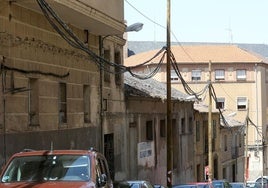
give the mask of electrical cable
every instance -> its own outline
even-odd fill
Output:
[[[69,76],[69,72],[65,74],[61,75],[49,72],[46,72],[34,70],[29,70],[31,71],[15,68],[9,67],[5,65],[1,64],[1,71],[4,70],[9,70],[19,72],[25,74],[39,74],[44,75],[51,76],[59,78],[64,78],[68,76]]]
[[[82,50],[92,57],[100,68],[105,71],[110,73],[119,74],[123,73],[127,71],[131,73],[134,76],[141,79],[146,79],[150,78],[155,75],[160,68],[159,67],[161,63],[161,60],[159,63],[157,67],[150,73],[145,76],[138,75],[134,73],[130,69],[135,68],[141,66],[147,63],[159,55],[163,52],[165,48],[163,47],[154,57],[147,61],[139,65],[137,65],[133,67],[126,67],[126,66],[108,61],[102,57],[96,54],[84,45],[84,43],[79,40],[79,39],[72,31],[61,19],[49,5],[45,0],[36,0],[38,3],[43,13],[56,32],[58,32],[63,39],[73,47]],[[113,71],[109,68],[107,68],[104,64],[115,67],[115,71]]]

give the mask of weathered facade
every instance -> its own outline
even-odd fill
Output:
[[[246,146],[248,150],[249,163],[248,172],[248,180],[254,180],[262,174],[267,174],[267,151],[266,147],[267,137],[267,110],[268,106],[267,97],[267,63],[262,57],[244,50],[234,45],[186,45],[182,46],[172,46],[171,50],[174,55],[176,63],[178,66],[182,77],[192,90],[196,92],[202,91],[208,83],[209,75],[209,63],[211,60],[211,79],[218,103],[212,100],[212,109],[220,108],[225,116],[234,115],[237,121],[244,122],[245,127],[248,117],[251,121],[248,127],[247,141]],[[157,53],[158,49],[131,56],[124,61],[127,66],[134,66],[137,62],[141,63],[144,62]],[[171,69],[171,86],[183,92],[184,92],[184,87],[175,71]],[[165,61],[154,78],[161,82],[166,83],[166,66]],[[142,74],[157,67],[160,59],[159,56],[149,65],[145,68],[140,66],[136,71]],[[208,96],[202,96],[204,99],[203,103],[208,105]]]
[[[120,75],[109,74],[116,68],[107,66],[105,71],[101,71],[98,57],[102,55],[107,60],[122,65],[123,57],[123,46],[126,41],[122,38],[126,27],[124,22],[123,5],[123,0],[111,0],[108,4],[102,0],[94,0],[89,2],[84,0],[78,1],[60,0],[56,1],[48,0],[46,5],[44,0],[30,1],[12,1],[0,0],[0,58],[1,66],[0,123],[1,127],[0,158],[1,165],[10,155],[25,148],[38,149],[48,149],[52,147],[56,149],[85,149],[93,146],[104,153],[108,159],[113,178],[121,178],[126,176],[126,161],[122,154],[125,153],[125,144],[124,118],[123,114],[125,110],[123,87],[123,80]],[[48,5],[56,13],[52,16],[47,10]],[[56,15],[58,19],[52,17]]]
[[[209,178],[206,171],[206,167],[212,167],[213,171],[213,179],[225,179],[231,182],[243,182],[244,178],[244,134],[243,125],[229,117],[230,118],[225,117],[226,121],[228,121],[228,126],[222,122],[219,112],[215,110],[211,113],[212,119],[212,144],[213,145],[209,146],[208,137],[208,106],[205,105],[195,104],[195,122],[194,131],[195,135],[194,139],[195,151],[195,162],[196,160],[195,169],[195,175],[197,181],[205,181]],[[212,147],[212,158],[213,164],[209,165],[209,147]]]
[[[167,156],[166,145],[167,138],[166,131],[167,124],[166,121],[166,89],[165,84],[156,81],[152,79],[144,80],[136,79],[125,73],[125,83],[126,87],[125,91],[126,95],[127,123],[128,150],[130,171],[129,179],[146,179],[155,184],[161,184],[166,185]],[[172,90],[172,112],[173,152],[173,184],[184,183],[194,181],[194,165],[195,161],[194,152],[193,133],[194,127],[193,101],[186,100],[187,96],[176,90]]]

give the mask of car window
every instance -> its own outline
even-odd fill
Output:
[[[144,186],[142,187],[147,188],[153,188],[153,186],[148,182],[144,182]]]
[[[213,187],[216,188],[223,188],[223,187],[222,183],[213,183]]]
[[[139,188],[139,184],[135,183],[134,183],[130,185],[130,188]],[[143,188],[144,188],[144,187],[143,186]]]
[[[90,172],[89,167],[90,167],[89,160],[87,156],[75,155],[50,155],[46,156],[32,156],[18,157],[14,158],[8,166],[7,169],[2,177],[1,182],[17,182],[28,181],[32,182],[39,181],[88,181],[90,176]]]

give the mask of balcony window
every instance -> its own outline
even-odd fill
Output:
[[[225,98],[217,98],[216,107],[218,109],[224,109],[225,105]]]
[[[224,80],[225,78],[225,71],[221,69],[222,70],[215,70],[215,80]]]
[[[246,80],[246,70],[242,69],[240,69],[236,71],[237,76],[237,80]]]
[[[197,81],[201,80],[201,70],[192,70],[192,81]]]
[[[176,70],[171,70],[171,82],[176,82],[180,79],[179,78],[176,72],[174,71]]]
[[[237,100],[237,109],[240,110],[246,110],[247,108],[247,98],[245,97],[238,97]]]

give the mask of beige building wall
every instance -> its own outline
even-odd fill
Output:
[[[127,173],[126,159],[124,155],[126,148],[125,144],[126,138],[124,127],[125,123],[124,115],[125,109],[123,86],[123,77],[112,74],[107,74],[110,78],[108,83],[101,77],[100,70],[95,58],[81,49],[71,47],[52,27],[42,13],[36,1],[10,1],[0,0],[0,46],[1,80],[0,107],[1,105],[0,123],[1,138],[5,138],[0,144],[0,163],[3,164],[12,154],[25,148],[38,149],[50,149],[53,145],[53,149],[86,149],[94,147],[104,153],[108,159],[114,179],[126,177]],[[110,2],[111,6],[104,6],[103,1],[95,1],[91,3],[84,1],[47,1],[51,6],[85,46],[97,55],[101,55],[101,48],[100,41],[104,43],[104,48],[108,50],[109,56],[107,60],[122,65],[123,57],[123,46],[126,41],[122,38],[125,27],[123,16],[123,0],[115,0]],[[115,34],[119,36],[112,36],[102,40],[105,36]],[[110,72],[116,71],[111,67]]]

